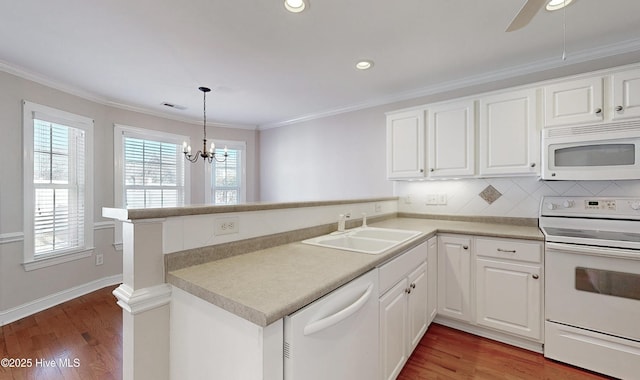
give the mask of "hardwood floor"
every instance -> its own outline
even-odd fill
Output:
[[[0,379],[56,379],[94,379],[98,380],[117,379],[122,378],[122,310],[116,303],[116,299],[111,293],[116,286],[112,286],[94,292],[1,327],[0,342],[0,358],[21,359],[19,363],[24,368],[9,368],[5,365],[0,366]]]
[[[0,337],[0,358],[31,359],[31,368],[9,368],[0,365],[0,380],[45,379],[76,379],[87,380],[120,379],[122,371],[122,312],[111,292],[116,287],[107,287],[2,327]],[[566,365],[545,359],[542,355],[434,324],[422,340],[400,374],[397,380],[454,379],[529,379],[572,380],[607,379],[601,376]],[[37,367],[36,360],[42,360]]]
[[[602,376],[567,365],[546,359],[540,354],[469,334],[437,324],[432,324],[398,377],[398,380],[416,380],[437,379],[442,380],[457,379],[481,379],[492,380],[531,379],[570,380],[609,379]]]

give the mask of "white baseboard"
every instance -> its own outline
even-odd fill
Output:
[[[50,295],[4,311],[0,311],[0,327],[54,306],[105,287],[122,283],[122,274],[119,274],[103,278]],[[116,301],[114,296],[114,303]]]
[[[503,333],[479,326],[470,324],[463,322],[440,316],[436,316],[433,323],[436,323],[475,335],[494,340],[514,346],[539,353],[543,353],[543,343],[541,342],[515,336],[507,333]]]

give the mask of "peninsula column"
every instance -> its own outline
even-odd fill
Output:
[[[171,288],[164,280],[164,259],[162,245],[162,223],[165,219],[150,219],[126,220],[127,210],[111,209],[104,208],[103,216],[116,218],[123,222],[123,283],[113,292],[123,310],[123,380],[169,380],[169,323]]]

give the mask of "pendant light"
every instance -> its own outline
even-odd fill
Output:
[[[183,152],[187,160],[193,163],[197,162],[200,156],[204,160],[210,163],[214,160],[218,162],[225,162],[228,156],[227,148],[225,146],[223,157],[219,159],[215,151],[215,144],[212,142],[209,150],[207,150],[206,127],[206,94],[211,91],[210,88],[204,87],[199,87],[199,90],[203,92],[203,149],[199,151],[194,154],[191,154],[191,146],[184,142],[183,145]]]

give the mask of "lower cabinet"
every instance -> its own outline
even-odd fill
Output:
[[[518,241],[507,239],[492,239],[476,238],[476,290],[475,294],[476,306],[476,324],[509,333],[536,340],[540,340],[542,336],[542,303],[543,285],[541,260],[542,256],[542,244],[535,242]]]
[[[447,317],[467,322],[472,318],[470,301],[471,287],[471,244],[472,238],[464,236],[448,236],[444,235],[438,237],[439,241],[438,250],[438,314]]]
[[[428,323],[432,323],[437,314],[438,298],[437,288],[438,276],[438,238],[435,236],[428,240],[427,261],[427,290],[428,294],[427,299]]]
[[[438,321],[474,333],[532,349],[541,350],[543,313],[543,246],[541,242],[515,239],[489,238],[460,235],[440,235],[438,250]]]
[[[427,241],[380,268],[381,284],[387,282],[395,275],[396,283],[379,297],[380,332],[380,363],[381,379],[396,379],[406,361],[415,348],[426,331],[429,323],[428,298],[427,257],[428,242]],[[384,291],[385,287],[381,285],[381,291]],[[396,275],[402,273],[400,277]]]
[[[541,292],[540,267],[537,266],[483,259],[477,258],[476,263],[476,300],[477,324],[534,339],[539,339],[541,332]]]

